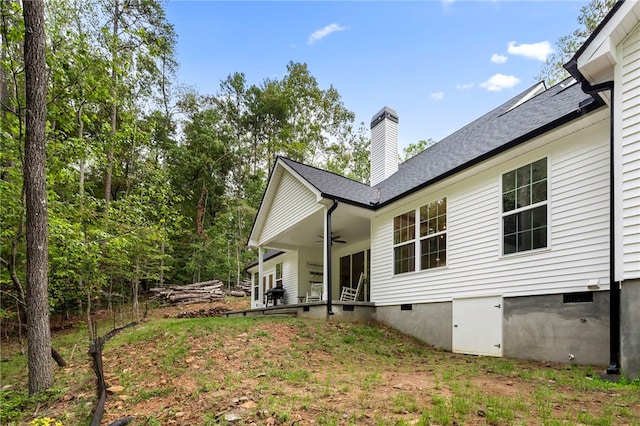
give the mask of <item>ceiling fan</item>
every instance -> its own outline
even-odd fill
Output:
[[[334,235],[332,232],[331,239],[332,243],[339,243],[343,244],[347,242],[346,241],[341,239],[341,236],[339,235]],[[324,235],[320,235],[318,236],[319,240],[316,240],[316,242],[320,242],[324,241]]]

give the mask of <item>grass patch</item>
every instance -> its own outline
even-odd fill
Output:
[[[353,324],[286,318],[239,317],[233,318],[158,319],[127,329],[106,343],[104,354],[108,380],[124,386],[129,398],[118,402],[122,407],[121,412],[139,412],[136,422],[152,425],[169,413],[184,412],[195,417],[179,420],[191,424],[225,424],[221,414],[235,410],[258,424],[265,424],[270,416],[278,424],[375,424],[379,425],[530,424],[640,425],[640,381],[616,383],[600,381],[597,368],[573,365],[554,365],[500,358],[466,356],[444,352],[378,324]],[[54,337],[54,345],[74,367],[56,370],[56,388],[36,399],[29,398],[25,391],[15,391],[26,387],[26,357],[3,350],[3,361],[0,365],[3,383],[12,386],[0,392],[0,424],[27,424],[37,407],[39,416],[60,419],[65,426],[86,425],[95,399],[94,378],[86,351],[88,345],[85,327]],[[241,397],[244,402],[234,405],[230,402]],[[167,407],[167,396],[177,404]]]

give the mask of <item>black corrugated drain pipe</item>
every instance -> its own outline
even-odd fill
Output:
[[[620,283],[615,281],[615,223],[614,160],[614,82],[610,81],[594,85],[589,84],[586,80],[582,80],[581,85],[582,89],[585,93],[592,94],[608,90],[610,91],[610,162],[609,166],[610,170],[610,204],[609,208],[610,224],[609,272],[610,290],[610,363],[606,371],[607,374],[620,374],[620,367],[619,363],[620,355]]]
[[[332,280],[331,257],[332,237],[331,216],[333,212],[338,206],[338,201],[335,199],[333,199],[333,205],[328,209],[326,219],[327,217],[325,233],[326,255],[326,259],[327,267],[326,271],[327,295],[327,314],[330,316],[335,314],[332,310]]]

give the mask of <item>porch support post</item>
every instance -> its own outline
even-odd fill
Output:
[[[325,219],[325,234],[324,238],[326,250],[324,256],[324,283],[326,299],[327,303],[327,313],[329,316],[334,314],[332,310],[332,278],[331,257],[332,238],[331,215],[338,205],[338,201],[334,199],[333,204],[328,210]]]
[[[258,251],[258,305],[263,307],[264,295],[263,277],[264,275],[264,251],[262,246],[259,246]]]

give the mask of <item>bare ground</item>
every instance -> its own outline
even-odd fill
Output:
[[[544,424],[553,418],[559,424],[582,424],[580,415],[596,419],[613,405],[632,413],[627,417],[616,417],[613,424],[640,424],[634,419],[640,419],[640,406],[618,401],[618,390],[579,390],[543,377],[492,371],[490,366],[469,378],[443,379],[443,373],[450,365],[481,362],[482,358],[453,354],[434,350],[434,356],[425,362],[414,361],[399,368],[389,368],[376,364],[376,358],[363,359],[359,369],[346,368],[344,360],[325,349],[309,350],[302,361],[306,373],[299,380],[294,377],[269,379],[279,367],[284,372],[292,366],[287,362],[288,348],[312,338],[288,323],[258,321],[251,331],[223,337],[213,332],[179,343],[189,349],[167,368],[167,343],[166,339],[146,340],[111,348],[108,344],[103,353],[106,381],[112,389],[106,403],[103,425],[131,415],[135,418],[134,425],[189,425],[212,424],[276,425],[351,424],[373,425],[384,424],[425,424],[421,413],[446,400],[452,415],[430,420],[431,424],[474,425],[499,424]],[[219,308],[246,309],[246,300],[232,301],[156,309],[151,314],[151,320],[176,316],[183,312],[208,312]],[[69,389],[59,401],[45,411],[51,416],[69,414],[80,399],[93,397],[93,382]],[[458,386],[466,387],[462,394],[484,394],[482,405],[470,400],[471,407],[463,414],[450,407],[462,393]],[[515,414],[502,420],[491,413],[491,400],[503,401],[514,400]],[[567,365],[525,362],[516,366],[519,372],[529,369],[567,370]],[[82,377],[91,367],[83,362],[72,362],[62,373]],[[350,324],[323,322],[319,326],[346,333]],[[406,337],[406,345],[416,345],[415,340]],[[545,390],[554,397],[544,397]]]

